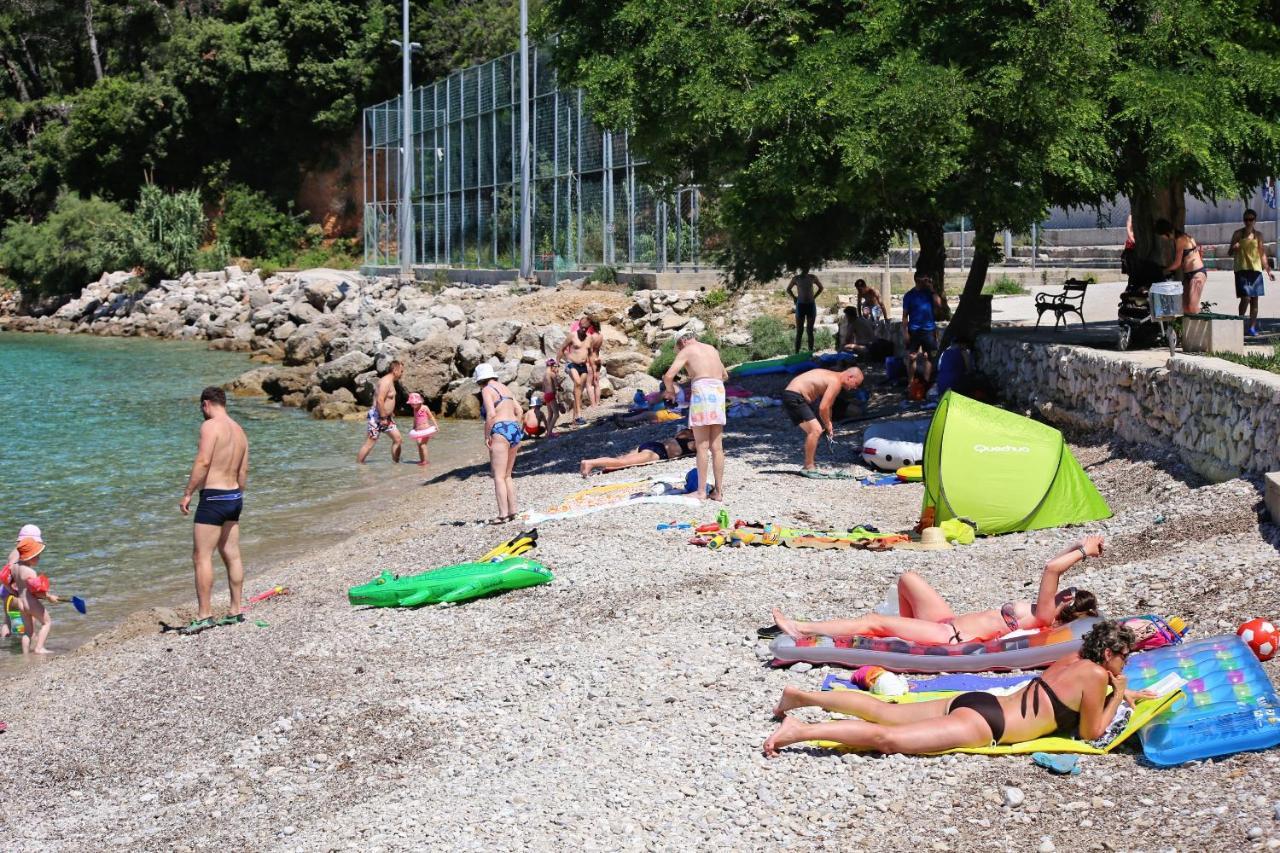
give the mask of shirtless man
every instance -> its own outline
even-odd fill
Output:
[[[560,413],[558,398],[561,374],[559,368],[559,362],[554,359],[548,359],[541,384],[541,399],[538,408],[540,418],[545,417],[544,427],[547,438],[552,438],[556,436],[555,429]],[[545,416],[541,414],[545,410]]]
[[[357,456],[357,464],[363,464],[382,432],[389,434],[392,440],[392,461],[398,463],[401,455],[402,439],[394,419],[394,412],[396,400],[396,382],[403,376],[404,366],[399,360],[391,361],[389,371],[378,380],[373,403],[367,415],[367,437]]]
[[[190,514],[189,504],[195,491],[199,488],[200,500],[195,512],[193,530],[193,557],[198,605],[197,618],[179,632],[185,634],[195,634],[215,626],[210,607],[213,579],[212,550],[217,547],[226,568],[229,590],[230,607],[228,615],[215,624],[233,624],[242,622],[241,603],[243,568],[239,547],[239,524],[248,472],[248,443],[244,430],[227,414],[225,392],[217,387],[207,387],[201,392],[200,405],[205,420],[201,427],[198,449],[179,508],[183,515]]]
[[[589,386],[591,406],[599,406],[601,397],[601,382],[603,367],[602,360],[603,334],[592,322],[588,336],[589,354],[588,358],[589,376]]]
[[[1207,279],[1207,273],[1199,246],[1195,239],[1180,229],[1175,228],[1169,220],[1160,219],[1155,222],[1155,232],[1162,237],[1173,241],[1173,261],[1163,269],[1167,273],[1181,272],[1183,287],[1182,301],[1184,314],[1195,314],[1200,312],[1201,298]]]
[[[868,286],[865,280],[860,278],[855,281],[855,289],[857,293],[857,303],[858,313],[874,321],[882,320],[887,314],[878,291]]]
[[[811,352],[814,347],[814,326],[816,321],[817,307],[816,301],[824,289],[817,277],[809,273],[808,268],[804,268],[801,273],[792,278],[786,292],[793,298],[796,324],[795,351],[799,354],[803,332],[807,329],[809,348]]]
[[[583,387],[589,379],[590,333],[588,324],[584,321],[578,325],[577,329],[570,332],[557,354],[558,360],[567,364],[567,369],[573,381],[573,418],[576,425],[586,424],[581,416]]]
[[[782,395],[783,406],[793,423],[805,432],[804,449],[804,471],[814,470],[816,450],[821,435],[825,431],[829,438],[833,436],[833,426],[831,418],[832,407],[840,392],[854,390],[862,384],[864,376],[859,368],[853,367],[840,372],[824,369],[814,369],[796,376],[786,387]],[[816,402],[818,409],[815,414],[813,407]]]
[[[723,500],[724,455],[722,441],[723,428],[726,423],[726,400],[723,382],[729,378],[716,348],[698,341],[695,332],[684,332],[677,338],[675,358],[663,377],[664,399],[673,406],[676,399],[675,378],[683,368],[691,382],[688,421],[693,432],[696,450],[698,477],[697,498],[701,499]],[[715,488],[707,494],[709,460],[713,469]]]

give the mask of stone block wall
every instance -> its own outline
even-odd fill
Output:
[[[1050,422],[1077,428],[1109,430],[1126,440],[1174,449],[1197,472],[1213,481],[1280,469],[1280,375],[1209,357],[1182,356],[1169,359],[1154,352],[1125,353],[1101,351],[1084,347],[1026,342],[1007,334],[982,335],[977,344],[978,366],[995,380],[1005,400],[1032,409]]]

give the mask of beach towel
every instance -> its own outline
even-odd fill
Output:
[[[643,480],[630,482],[597,486],[571,494],[561,503],[542,511],[527,511],[519,516],[519,520],[534,524],[583,516],[604,510],[641,504],[670,504],[699,507],[700,500],[687,494],[683,483],[677,484],[659,480]]]
[[[1157,698],[1138,702],[1121,731],[1105,746],[1099,747],[1078,738],[1056,735],[1050,735],[1019,743],[955,748],[937,754],[954,753],[993,755],[1018,755],[1036,752],[1102,755],[1110,752],[1138,732],[1175,701],[1185,695],[1179,690]],[[875,696],[880,701],[919,702],[953,697],[964,691],[936,691],[909,694],[891,699]],[[813,741],[814,745],[845,751],[857,751],[849,747],[830,741]],[[1006,687],[1000,689],[1006,693],[1019,688]]]

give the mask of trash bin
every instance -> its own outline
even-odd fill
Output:
[[[1182,303],[1183,285],[1178,282],[1158,282],[1151,285],[1149,296],[1149,304],[1152,319],[1158,321],[1169,320],[1182,316]]]

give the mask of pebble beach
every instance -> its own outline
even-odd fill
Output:
[[[31,773],[5,773],[5,803],[31,803],[41,818],[16,822],[14,810],[0,809],[3,838],[48,850],[668,850],[1259,850],[1280,848],[1280,753],[1248,753],[1161,770],[1143,760],[1136,746],[1082,759],[1081,775],[1057,778],[1019,756],[884,757],[796,747],[765,760],[759,746],[775,726],[769,712],[785,684],[817,689],[825,669],[773,669],[755,629],[770,623],[770,607],[814,618],[857,614],[882,602],[902,570],[920,571],[961,611],[1034,595],[1043,561],[1086,532],[1107,536],[1107,554],[1073,569],[1064,582],[1092,590],[1111,614],[1181,615],[1195,638],[1230,632],[1247,617],[1280,613],[1276,527],[1258,522],[1259,483],[1245,478],[1209,485],[1169,455],[1095,434],[1074,434],[1071,449],[1114,509],[1114,518],[1087,527],[1005,535],[951,550],[878,553],[770,548],[710,550],[687,545],[688,534],[656,530],[661,521],[712,519],[719,507],[636,506],[543,524],[534,556],[555,572],[554,583],[460,605],[409,610],[352,608],[344,592],[382,569],[409,574],[474,558],[520,529],[476,525],[493,508],[492,483],[484,466],[430,473],[428,481],[363,510],[349,539],[313,553],[300,541],[297,556],[247,580],[248,595],[282,584],[291,592],[253,607],[246,623],[187,638],[159,629],[191,618],[193,605],[142,611],[79,650],[25,667],[0,685],[1,742],[13,760],[30,749]],[[917,521],[922,486],[862,487],[851,481],[800,478],[800,436],[778,408],[729,423],[725,505],[731,517],[842,529],[858,524],[905,530]],[[579,458],[624,451],[674,430],[658,425],[619,430],[606,422],[527,447],[516,468],[522,508],[544,509],[583,487]],[[676,460],[593,478],[592,485],[660,477],[681,481],[692,462]],[[862,423],[837,428],[838,446],[821,450],[818,461],[850,470]],[[225,607],[225,584],[216,565],[215,608]],[[1280,666],[1263,665],[1274,683]]]

